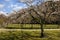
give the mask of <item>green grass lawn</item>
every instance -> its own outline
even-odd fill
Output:
[[[14,31],[10,30],[0,30],[0,40],[60,40],[60,30],[45,30],[44,33],[44,38],[40,38],[40,30],[36,31],[27,31],[23,30],[25,31],[17,30],[12,30]]]
[[[20,28],[25,29],[40,29],[40,24],[9,24],[4,28],[13,29],[22,29]],[[43,28],[48,29],[55,29],[60,28],[60,24],[59,26],[55,24],[47,24],[43,26],[45,27]]]

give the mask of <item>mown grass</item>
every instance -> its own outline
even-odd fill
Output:
[[[40,29],[41,25],[40,27],[40,24],[9,24],[4,28],[11,29]],[[47,24],[43,26],[45,27],[43,28],[48,29],[55,29],[60,28],[60,24],[59,26],[56,24]]]
[[[44,33],[44,37],[42,38],[40,38],[40,30],[36,31],[27,31],[23,30],[25,31],[17,30],[0,30],[0,40],[60,40],[60,30],[45,30]]]

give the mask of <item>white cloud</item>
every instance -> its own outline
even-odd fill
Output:
[[[12,8],[12,10],[18,10],[23,8],[17,4],[13,5],[12,3],[9,7],[10,8]]]
[[[13,10],[18,10],[23,8],[19,6],[18,7],[14,7]]]
[[[22,7],[17,5],[14,5],[13,10],[17,10],[22,9]]]
[[[3,14],[7,16],[6,12],[2,11],[0,11],[0,14]]]
[[[9,1],[11,0],[4,0],[8,2]]]
[[[0,4],[0,8],[3,8],[5,6],[2,4]]]
[[[26,1],[30,2],[34,0],[32,0],[19,0],[22,2],[28,2]]]
[[[9,8],[13,8],[14,6],[15,5],[11,4],[7,7]]]

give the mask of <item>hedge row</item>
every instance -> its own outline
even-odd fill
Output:
[[[9,24],[4,28],[11,29],[40,29],[40,24]],[[45,27],[43,28],[48,29],[55,29],[60,28],[60,25],[56,25],[48,24],[43,26]]]

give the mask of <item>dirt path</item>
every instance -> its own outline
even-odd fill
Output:
[[[27,31],[40,31],[40,29],[0,29],[0,31],[17,31],[15,30],[20,31],[18,30]],[[59,30],[60,32],[60,29],[43,29],[46,30]]]

